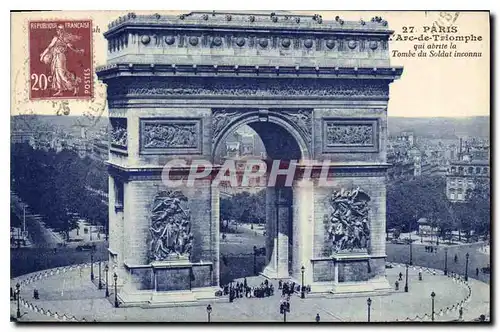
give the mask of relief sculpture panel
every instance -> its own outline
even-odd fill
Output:
[[[141,153],[164,153],[168,154],[183,153],[201,153],[201,119],[191,119],[187,120],[173,119],[141,119]]]
[[[328,153],[329,152],[378,152],[378,121],[375,119],[358,120],[340,119],[323,119],[323,151]]]
[[[110,143],[112,148],[116,148],[126,150],[127,148],[127,137],[128,139],[127,132],[127,118],[110,118],[110,124],[111,128],[110,133]]]
[[[329,213],[324,216],[324,219],[327,230],[327,239],[331,246],[331,253],[359,251],[365,251],[368,246],[370,236],[369,219],[368,217],[370,197],[363,191],[359,188],[352,190],[346,190],[343,188],[339,191],[334,191],[328,199],[328,203]]]
[[[158,193],[155,197],[152,205],[150,217],[151,221],[150,228],[150,261],[162,261],[176,259],[189,259],[190,257],[193,244],[193,236],[191,230],[191,219],[190,212],[187,206],[188,198],[180,191],[163,191]]]

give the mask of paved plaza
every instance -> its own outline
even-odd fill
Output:
[[[436,292],[435,303],[435,321],[451,321],[459,318],[458,308],[463,305],[465,320],[470,320],[489,312],[489,285],[469,278],[470,293],[467,284],[442,275],[441,271],[423,269],[423,281],[418,280],[419,267],[409,268],[409,293],[404,293],[404,266],[394,265],[393,269],[387,269],[387,277],[393,287],[399,273],[403,273],[403,279],[400,283],[400,290],[387,295],[361,294],[351,297],[330,294],[325,296],[309,296],[303,300],[297,294],[291,298],[291,311],[287,315],[287,322],[313,322],[318,312],[322,322],[367,322],[367,298],[372,298],[371,322],[404,320],[431,321],[431,292]],[[90,267],[85,267],[45,276],[28,284],[22,283],[21,292],[21,304],[22,321],[57,321],[75,319],[79,321],[115,322],[119,321],[138,322],[207,322],[206,304],[201,306],[161,308],[142,308],[138,307],[114,308],[111,302],[104,297],[104,290],[99,290],[90,280]],[[276,290],[275,295],[267,298],[242,298],[230,303],[227,298],[211,303],[212,309],[211,322],[235,322],[242,321],[265,322],[283,322],[283,317],[279,312],[280,296],[277,291],[278,286],[277,281],[273,281]],[[247,277],[249,286],[258,286],[264,279],[260,277]],[[35,288],[39,290],[40,300],[33,299],[33,291]],[[16,302],[11,301],[11,314],[15,316]]]

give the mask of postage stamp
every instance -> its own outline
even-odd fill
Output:
[[[30,89],[30,100],[65,99],[90,99],[93,95],[92,40],[92,20],[69,20],[65,21],[56,20],[52,21],[30,21],[29,25]]]

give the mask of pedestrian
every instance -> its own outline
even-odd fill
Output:
[[[454,257],[454,262],[457,263],[458,259],[458,257],[456,253]]]
[[[459,312],[459,320],[463,319],[463,307],[460,307]]]
[[[422,271],[420,270],[418,274],[419,278],[419,281],[422,281]]]
[[[245,276],[244,281],[244,288],[246,289],[248,285],[247,284],[247,280]]]
[[[397,280],[395,283],[395,290],[398,291],[399,289],[399,283]]]
[[[476,268],[476,276],[480,275],[479,274],[479,268]]]
[[[431,245],[430,249],[430,252],[433,253],[433,247]]]
[[[281,280],[279,280],[278,285],[278,289],[281,290],[283,285]]]
[[[315,320],[318,324],[320,321],[320,316],[318,312],[315,319]]]
[[[399,281],[403,281],[402,280],[403,275],[401,271],[399,274]]]
[[[38,300],[39,298],[39,293],[37,289],[35,288],[33,292],[33,295],[34,299]]]

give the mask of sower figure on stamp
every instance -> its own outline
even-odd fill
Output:
[[[40,61],[46,64],[50,64],[52,79],[52,84],[51,88],[57,92],[52,96],[57,96],[61,95],[63,91],[72,91],[75,96],[78,92],[78,83],[81,79],[67,69],[67,59],[66,57],[67,49],[70,49],[74,52],[80,55],[84,54],[84,49],[75,49],[71,43],[80,39],[82,37],[65,32],[63,25],[58,25],[56,35],[52,40],[48,47],[40,54]]]

